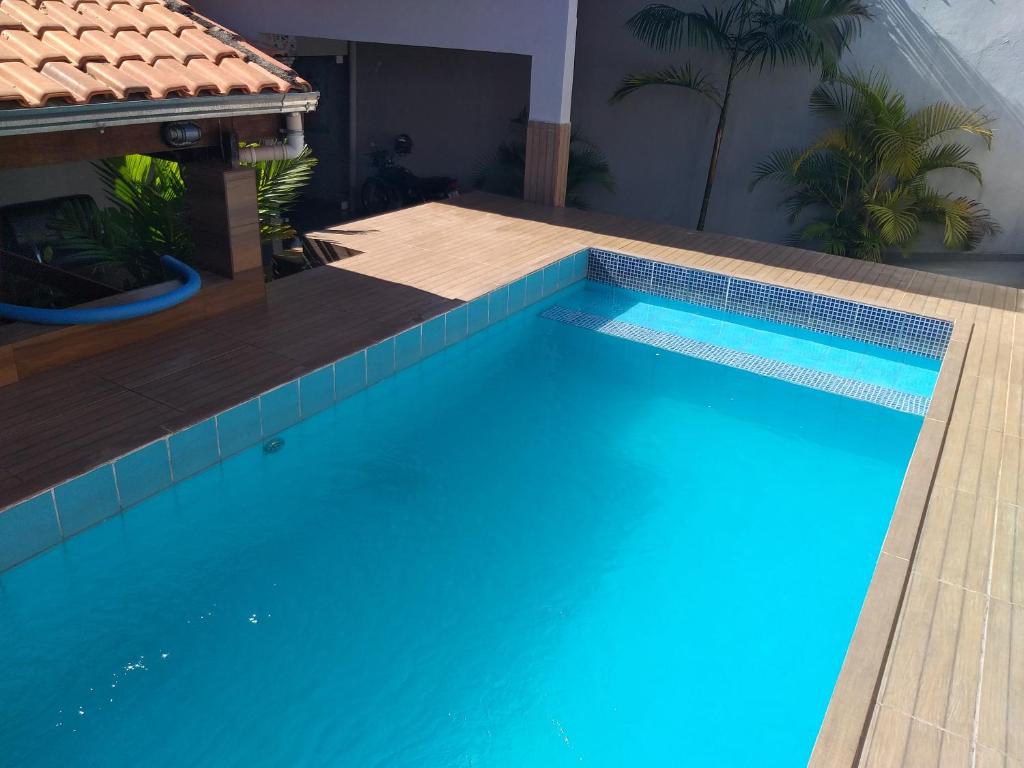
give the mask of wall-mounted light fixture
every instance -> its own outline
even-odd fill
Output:
[[[194,122],[175,122],[163,124],[161,131],[163,141],[170,147],[179,148],[189,147],[199,142],[203,136],[203,131],[200,125]]]

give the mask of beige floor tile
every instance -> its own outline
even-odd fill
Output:
[[[1024,608],[993,599],[990,606],[979,720],[978,743],[1005,753],[1014,760],[1024,760]]]
[[[1024,511],[1019,507],[1001,502],[998,506],[996,520],[992,572],[991,594],[998,599],[1024,606]]]

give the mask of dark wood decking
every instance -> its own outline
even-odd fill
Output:
[[[0,446],[0,508],[224,409],[461,303],[411,287],[339,269],[323,269],[304,273],[273,284],[265,304],[251,305],[0,389],[0,422],[4,439]]]

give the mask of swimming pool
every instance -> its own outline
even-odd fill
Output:
[[[852,370],[845,355],[812,354],[828,338],[689,305],[580,282],[282,432],[284,448],[268,455],[257,445],[158,494],[4,575],[0,595],[0,742],[11,765],[444,765],[794,765],[806,762],[844,655],[922,420],[919,414],[754,372],[745,357],[711,363],[720,348],[844,380],[875,376],[895,392],[926,398],[937,364],[909,352],[831,344],[865,356]],[[752,332],[787,335],[743,347]],[[706,345],[672,348],[665,335]],[[565,321],[580,314],[601,319],[598,324]]]

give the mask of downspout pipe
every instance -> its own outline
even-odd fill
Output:
[[[297,158],[305,146],[305,142],[302,115],[299,111],[286,114],[286,139],[284,143],[277,143],[252,147],[243,147],[238,149],[238,161],[247,164],[266,161],[292,160]]]

